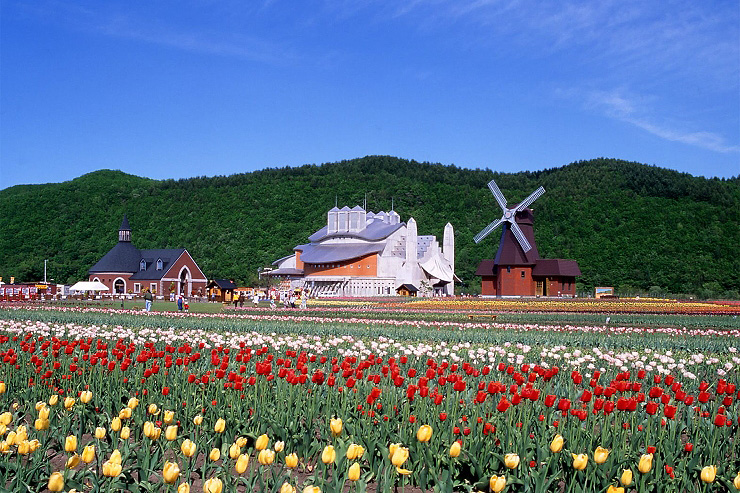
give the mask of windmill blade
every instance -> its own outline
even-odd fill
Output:
[[[525,209],[539,197],[545,193],[545,188],[541,186],[531,194],[523,201],[516,207],[516,211],[519,212]]]
[[[498,219],[487,226],[479,233],[474,237],[474,243],[478,243],[497,227],[505,220],[502,219]]]
[[[531,249],[531,246],[522,231],[518,224],[514,220],[510,225],[512,231],[517,240],[525,253]]]
[[[493,179],[488,184],[488,186],[495,198],[502,210],[506,211],[507,207],[507,202],[504,196],[497,185]]]

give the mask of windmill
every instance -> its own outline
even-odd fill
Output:
[[[493,179],[487,184],[503,213],[502,217],[492,222],[474,237],[474,242],[478,243],[481,241],[500,225],[508,226],[525,254],[530,251],[532,247],[516,220],[517,214],[525,210],[538,198],[545,193],[545,189],[541,186],[515,207],[511,208],[507,208],[507,201]]]

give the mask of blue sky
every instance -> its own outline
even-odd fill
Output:
[[[177,1],[120,1],[2,0],[0,21],[0,189],[17,184],[65,181],[103,167],[158,179],[235,174],[265,168],[329,162],[376,154],[506,172],[549,168],[603,156],[636,161],[709,177],[740,176],[740,9],[736,1],[624,0],[538,2],[522,0],[471,0]]]

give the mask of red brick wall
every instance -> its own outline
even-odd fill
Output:
[[[498,268],[498,280],[499,294],[503,296],[534,296],[535,292],[535,284],[531,276],[532,268],[524,266],[512,266],[509,273],[506,266]],[[524,277],[521,276],[524,271]]]
[[[483,276],[481,282],[481,294],[488,296],[496,296],[497,292],[496,278],[492,276]]]

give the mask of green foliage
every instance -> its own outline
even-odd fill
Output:
[[[326,223],[326,213],[337,201],[340,206],[362,204],[366,196],[369,211],[390,210],[392,205],[404,221],[413,216],[419,223],[419,233],[441,236],[447,221],[455,227],[457,275],[463,280],[462,292],[477,292],[481,281],[473,275],[480,259],[492,258],[499,243],[496,233],[476,246],[471,238],[501,213],[485,184],[494,177],[511,204],[523,199],[541,184],[548,190],[534,205],[536,242],[542,257],[577,259],[583,273],[578,286],[586,290],[598,285],[623,286],[637,292],[687,293],[718,297],[740,291],[740,179],[708,179],[641,164],[603,158],[540,171],[509,174],[410,161],[387,156],[371,156],[337,163],[265,170],[237,175],[158,181],[104,169],[65,183],[15,186],[0,192],[0,273],[6,281],[13,274],[20,282],[43,279],[43,259],[49,259],[48,277],[62,283],[85,279],[87,270],[117,242],[117,231],[124,213],[128,214],[134,244],[140,248],[187,248],[209,278],[232,278],[241,283],[256,284],[258,268],[286,255]]]

